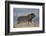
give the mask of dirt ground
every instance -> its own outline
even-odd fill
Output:
[[[27,24],[29,23],[19,23],[21,24],[16,24],[15,23],[14,28],[18,28],[27,27],[39,27],[39,24],[31,23]]]

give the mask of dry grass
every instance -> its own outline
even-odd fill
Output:
[[[39,24],[29,23],[30,24],[25,23],[22,23],[14,25],[15,28],[27,27],[39,27]]]

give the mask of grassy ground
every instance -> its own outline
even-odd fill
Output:
[[[22,23],[14,25],[15,28],[27,27],[38,27],[39,25],[40,24],[29,23],[30,24],[25,23]]]

